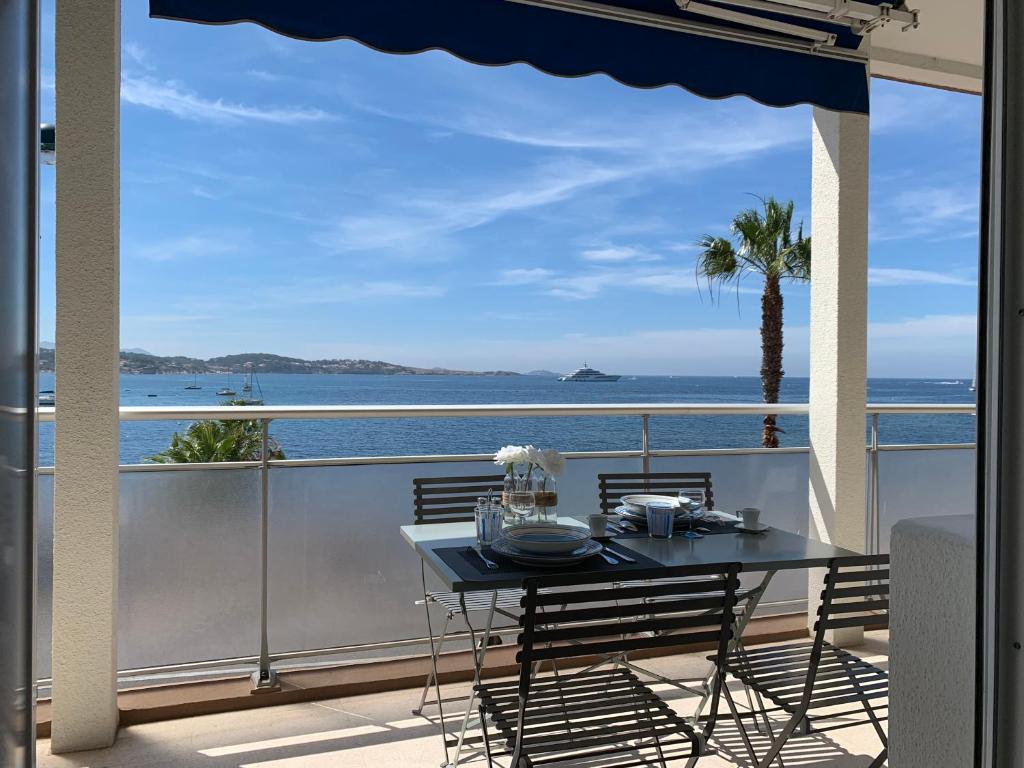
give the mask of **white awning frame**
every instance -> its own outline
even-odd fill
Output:
[[[506,0],[516,3],[662,29],[835,58],[865,62],[870,58],[870,46],[866,44],[856,49],[837,46],[834,33],[711,5],[699,0],[674,0],[680,9],[715,19],[748,25],[764,32],[742,30],[643,11],[626,9],[592,0]],[[895,9],[891,4],[875,5],[854,0],[720,0],[728,5],[836,24],[845,24],[855,33],[865,37],[872,30],[892,22],[902,23],[905,30],[918,27],[918,12]]]

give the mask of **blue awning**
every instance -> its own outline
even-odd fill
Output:
[[[630,86],[645,88],[676,85],[710,99],[743,94],[764,104],[780,107],[806,103],[838,111],[867,113],[869,106],[866,43],[862,33],[892,20],[892,6],[883,0],[862,0],[846,4],[856,11],[837,21],[802,4],[789,6],[782,0],[606,0],[285,0],[150,0],[151,17],[214,24],[253,22],[290,37],[308,40],[352,39],[383,52],[409,54],[438,48],[470,62],[486,65],[526,63],[554,76],[573,77],[602,73]]]

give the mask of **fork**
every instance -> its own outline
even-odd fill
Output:
[[[495,570],[499,568],[498,564],[493,561],[489,559],[484,555],[479,547],[471,547],[472,550],[475,551],[488,569]]]

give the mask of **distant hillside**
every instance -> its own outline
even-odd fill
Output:
[[[122,351],[120,355],[120,369],[122,373],[139,374],[173,374],[246,373],[248,363],[256,373],[378,374],[401,375],[425,374],[436,375],[488,375],[515,376],[520,374],[507,371],[474,372],[441,368],[421,368],[385,362],[360,359],[339,359],[307,360],[264,353],[248,353],[217,357],[206,360],[181,356],[164,357],[135,351]],[[43,348],[40,352],[40,370],[45,373],[54,371],[55,350]]]
[[[523,375],[531,376],[535,376],[556,378],[563,374],[561,374],[547,370],[542,369],[540,370],[532,370]]]

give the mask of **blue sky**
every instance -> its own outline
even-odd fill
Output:
[[[213,27],[149,20],[145,3],[124,3],[122,103],[122,346],[201,357],[255,350],[304,357],[363,357],[424,366],[567,370],[587,361],[610,372],[757,375],[759,299],[755,281],[717,306],[700,297],[694,276],[695,238],[706,232],[725,234],[731,216],[759,194],[795,199],[799,217],[810,223],[810,108],[771,109],[741,98],[710,102],[676,88],[635,91],[602,76],[568,80],[549,77],[522,65],[499,68],[474,67],[440,52],[389,57],[348,41],[315,44],[289,40],[252,25]],[[876,376],[970,376],[974,366],[980,99],[969,96],[874,80],[871,150],[870,373]],[[43,172],[41,336],[53,339],[53,168]],[[807,375],[808,288],[796,285],[786,289],[787,373]],[[44,120],[53,120],[52,5],[44,17]]]

